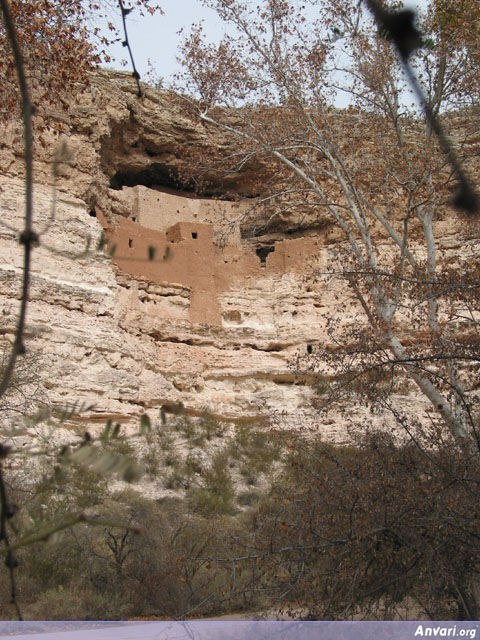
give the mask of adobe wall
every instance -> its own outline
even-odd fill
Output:
[[[108,230],[110,246],[116,245],[113,260],[121,270],[138,279],[145,279],[157,284],[176,284],[190,289],[189,320],[195,323],[222,324],[218,299],[221,294],[249,279],[257,280],[266,276],[296,272],[305,272],[314,256],[318,256],[322,243],[318,238],[308,237],[281,240],[272,245],[272,250],[264,255],[257,255],[254,247],[230,245],[221,248],[214,243],[214,226],[191,218],[208,215],[208,202],[211,206],[233,204],[204,200],[197,201],[148,189],[135,187],[141,200],[129,219],[122,218],[118,225]],[[175,221],[172,225],[159,230],[166,220]],[[190,220],[178,222],[178,216],[190,216]],[[98,211],[99,219],[105,227],[106,222]]]
[[[164,232],[180,220],[185,222],[210,224],[216,232],[220,232],[228,228],[228,243],[240,247],[240,236],[238,225],[234,224],[251,204],[244,202],[234,202],[202,198],[185,194],[179,195],[173,191],[166,188],[161,190],[151,189],[141,185],[133,187],[126,187],[115,193],[116,199],[122,201],[131,212],[129,219],[145,227]]]
[[[211,324],[221,324],[215,282],[215,266],[214,249],[211,226],[192,223],[180,223],[171,228],[165,233],[146,228],[129,220],[122,220],[109,234],[109,246],[116,246],[113,258],[114,263],[123,271],[138,279],[145,279],[157,284],[177,284],[187,287],[191,290],[190,299],[189,317],[192,322],[203,322]]]
[[[273,247],[273,251],[268,253],[263,263],[252,247],[243,247],[239,248],[227,246],[222,249],[217,248],[215,270],[218,291],[227,291],[232,284],[238,285],[241,281],[249,278],[257,279],[274,274],[301,273],[307,269],[313,258],[317,256],[323,245],[321,239],[310,237],[303,237],[294,239],[285,239],[275,243]]]

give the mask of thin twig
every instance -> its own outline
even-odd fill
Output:
[[[25,148],[25,227],[18,240],[24,247],[23,279],[20,310],[15,338],[6,367],[0,382],[0,397],[4,394],[11,381],[18,356],[25,353],[25,347],[23,342],[30,277],[31,250],[38,242],[38,236],[32,231],[33,211],[33,145],[32,116],[34,108],[30,96],[24,69],[23,59],[9,7],[8,0],[0,0],[0,5],[7,34],[12,50],[22,99],[22,112],[24,128]],[[15,576],[15,569],[17,562],[10,548],[7,530],[7,520],[12,514],[12,508],[8,501],[3,476],[3,470],[0,464],[0,498],[1,504],[0,527],[0,537],[7,545],[0,551],[6,555],[6,564],[9,570],[11,601],[15,607],[19,620],[23,619],[17,600]]]
[[[0,555],[7,555],[17,549],[32,545],[34,543],[46,541],[54,534],[80,523],[86,523],[97,526],[113,527],[127,530],[139,535],[140,531],[137,527],[130,526],[118,521],[98,518],[95,516],[90,516],[84,512],[80,512],[69,517],[63,521],[57,524],[53,524],[46,527],[40,531],[21,539],[14,543],[0,549]]]
[[[415,12],[410,9],[402,9],[394,11],[385,8],[379,0],[365,0],[367,7],[373,15],[378,26],[385,38],[393,42],[410,85],[420,103],[425,115],[427,122],[437,137],[440,146],[456,175],[459,183],[459,190],[453,201],[455,207],[471,214],[477,214],[480,210],[480,205],[478,196],[462,165],[461,161],[455,151],[439,120],[431,106],[410,64],[409,59],[412,53],[423,45],[423,39],[422,35],[415,25]]]
[[[24,245],[24,254],[23,277],[20,312],[17,325],[15,339],[0,385],[0,397],[4,394],[11,380],[18,356],[25,353],[25,347],[23,341],[23,336],[26,319],[26,312],[30,280],[31,249],[38,243],[38,236],[32,231],[33,209],[33,147],[32,116],[34,109],[30,96],[24,70],[23,58],[21,52],[12,18],[9,9],[8,0],[0,0],[0,4],[6,29],[13,53],[22,99],[22,111],[24,127],[25,147],[25,166],[26,170],[25,185],[25,227],[19,238],[19,243]]]
[[[118,0],[118,2],[121,12],[125,39],[121,44],[128,49],[129,54],[133,70],[132,75],[136,81],[138,90],[137,95],[140,99],[143,95],[140,83],[140,74],[136,68],[131,48],[128,37],[126,23],[126,16],[133,10],[130,8],[125,8],[122,0]]]
[[[17,561],[12,552],[7,531],[7,519],[13,515],[13,508],[8,501],[5,484],[3,476],[3,469],[0,462],[0,505],[1,509],[0,516],[0,540],[4,540],[5,547],[0,550],[0,554],[6,554],[5,563],[9,570],[11,603],[14,605],[19,621],[24,620],[17,600],[17,596],[15,576],[14,572],[17,565]],[[8,454],[7,447],[2,447],[2,457]]]

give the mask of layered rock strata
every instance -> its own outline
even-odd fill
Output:
[[[141,103],[135,99],[135,87],[127,75],[100,73],[93,79],[91,92],[79,96],[69,115],[53,114],[68,135],[69,162],[61,163],[53,196],[51,154],[61,136],[51,131],[42,133],[45,146],[38,149],[35,166],[35,229],[43,230],[40,248],[34,250],[26,339],[29,353],[39,354],[38,381],[46,404],[82,403],[89,409],[70,421],[68,427],[83,429],[111,418],[124,424],[136,424],[143,410],[155,414],[168,403],[182,403],[189,415],[200,415],[205,408],[224,420],[237,421],[269,419],[283,429],[310,427],[329,438],[344,442],[347,422],[332,413],[328,419],[320,418],[312,401],[316,395],[313,378],[296,372],[296,358],[329,341],[327,322],[333,318],[343,325],[358,324],[359,315],[350,292],[333,279],[326,287],[314,275],[330,263],[339,234],[331,227],[305,229],[297,238],[278,234],[242,241],[239,228],[253,201],[247,197],[234,202],[213,198],[195,198],[181,181],[181,148],[212,144],[202,127],[174,113],[169,94],[149,92]],[[22,260],[17,238],[22,225],[24,191],[21,142],[18,125],[8,125],[0,151],[0,219],[8,224],[1,226],[0,278],[1,336],[4,349],[12,341],[18,305]],[[476,257],[479,244],[452,219],[438,224],[444,260],[456,260],[459,249]],[[401,405],[420,416],[428,406],[405,388]],[[367,415],[362,407],[351,406],[351,419]],[[247,191],[248,170],[238,185],[238,192]],[[369,422],[382,423],[387,416],[368,417]],[[107,241],[108,248],[94,249]]]

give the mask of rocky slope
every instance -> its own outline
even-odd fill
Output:
[[[201,126],[175,113],[169,93],[148,91],[140,103],[129,74],[99,72],[93,78],[91,91],[80,95],[70,114],[52,114],[59,127],[43,132],[37,146],[35,166],[35,227],[45,230],[40,248],[34,251],[32,288],[28,311],[26,364],[31,354],[38,354],[35,393],[48,404],[84,403],[84,411],[67,425],[83,429],[111,418],[125,424],[137,424],[139,415],[146,410],[155,418],[162,407],[181,402],[191,416],[207,409],[220,418],[234,422],[267,418],[282,428],[310,427],[337,441],[346,440],[345,418],[320,418],[312,403],[315,393],[310,377],[296,372],[295,360],[327,341],[327,319],[333,317],[345,324],[359,322],[350,293],[333,281],[326,287],[313,275],[330,261],[339,234],[329,227],[304,229],[300,234],[241,240],[238,221],[251,204],[249,197],[235,203],[217,198],[227,187],[248,195],[249,172],[212,185],[210,198],[195,198],[181,177],[183,150],[225,144],[221,139],[212,141]],[[24,189],[20,124],[6,125],[0,148],[0,219],[9,225],[0,225],[0,307],[3,312],[0,328],[3,348],[11,341],[18,307],[22,258],[16,238],[22,223]],[[438,223],[445,259],[461,250],[476,255],[478,241],[454,220]],[[60,165],[56,186],[55,216],[52,220],[52,154],[68,132],[69,161]],[[401,403],[419,415],[426,406],[406,389]],[[115,247],[113,258],[103,249],[96,249],[105,233]],[[365,415],[362,407],[351,406],[351,418]],[[154,261],[147,258],[150,245],[155,247]],[[367,418],[381,424],[382,415]]]

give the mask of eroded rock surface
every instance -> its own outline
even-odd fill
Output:
[[[268,418],[282,428],[310,427],[339,442],[346,439],[346,420],[320,417],[314,406],[314,378],[296,373],[296,358],[328,342],[327,319],[335,318],[343,325],[362,322],[350,292],[333,279],[327,286],[313,276],[329,264],[339,235],[332,227],[312,227],[289,237],[279,233],[245,241],[240,234],[242,216],[252,205],[251,197],[229,202],[217,198],[225,184],[214,185],[212,197],[195,198],[181,178],[182,149],[213,144],[201,126],[175,114],[169,93],[148,91],[140,103],[129,75],[100,72],[93,80],[91,93],[79,97],[70,114],[55,114],[62,130],[67,133],[71,162],[60,165],[56,188],[55,215],[52,219],[52,155],[63,133],[43,132],[43,146],[38,143],[35,167],[35,229],[44,230],[41,246],[34,253],[26,337],[29,353],[38,353],[42,362],[38,375],[46,403],[59,404],[76,401],[91,407],[69,426],[83,428],[113,418],[124,424],[134,424],[145,409],[155,415],[165,403],[182,403],[189,414],[198,416],[206,407],[215,415],[231,421]],[[1,225],[0,279],[1,335],[4,347],[13,339],[22,269],[22,254],[16,238],[22,226],[24,187],[20,127],[8,124],[0,150],[0,199]],[[479,242],[453,219],[438,223],[444,260],[454,260],[460,246],[465,254],[477,255]],[[422,400],[406,391],[400,401],[419,416],[427,409]],[[248,192],[248,170],[237,186],[240,194]],[[352,406],[350,417],[366,416],[364,407]],[[383,423],[385,415],[366,417],[370,423]],[[111,252],[96,247],[107,237]]]

